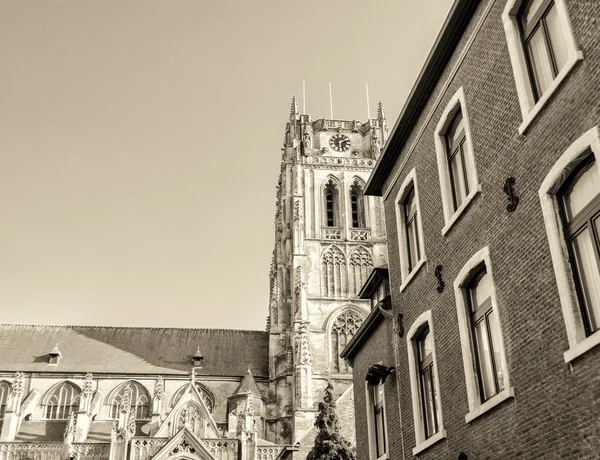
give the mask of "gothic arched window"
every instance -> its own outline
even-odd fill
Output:
[[[150,419],[150,398],[146,389],[140,384],[132,380],[121,385],[112,396],[109,403],[111,405],[109,417],[115,419],[119,417],[119,413],[124,406],[128,404],[130,412],[136,420]]]
[[[352,228],[366,228],[364,197],[364,184],[356,177],[350,187],[351,218],[352,218],[351,225]]]
[[[345,289],[347,282],[347,272],[346,259],[342,251],[336,246],[332,245],[323,253],[322,258],[321,271],[322,293],[324,297],[340,297],[345,293]]]
[[[79,407],[81,391],[78,387],[70,382],[63,382],[62,384],[55,386],[47,396],[46,401],[45,418],[52,420],[65,420],[69,417],[70,413],[78,411]]]
[[[324,203],[324,207],[325,211],[324,216],[324,226],[329,227],[340,227],[339,210],[339,183],[332,177],[330,177],[325,184],[323,189]]]
[[[182,409],[180,411],[178,415],[176,429],[178,431],[184,427],[188,429],[192,433],[198,436],[204,436],[204,418],[200,409],[195,403],[189,403]]]
[[[340,354],[362,324],[364,319],[357,313],[351,309],[347,309],[338,315],[333,322],[330,333],[331,349],[330,364],[331,362],[331,372],[338,373],[350,373],[348,365],[340,356]]]
[[[354,250],[350,256],[349,266],[350,282],[350,292],[353,294],[358,294],[369,275],[373,267],[373,261],[368,251],[364,247],[360,246]]]
[[[196,388],[200,394],[208,410],[212,413],[214,406],[214,398],[212,394],[207,389],[199,383],[197,381],[195,384]],[[176,392],[173,398],[172,402],[171,407],[174,407],[179,401],[188,387],[188,385],[184,385]]]
[[[11,388],[11,386],[8,382],[4,381],[0,382],[0,419],[3,419]]]

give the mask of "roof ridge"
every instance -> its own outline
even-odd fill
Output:
[[[265,334],[268,332],[262,330],[215,328],[200,328],[178,327],[146,326],[130,326],[108,325],[96,325],[52,324],[17,323],[0,323],[0,327],[5,326],[18,326],[33,327],[56,328],[69,328],[92,329],[136,329],[140,330],[144,329],[151,330],[177,330],[200,331],[231,332],[241,332],[260,333]]]

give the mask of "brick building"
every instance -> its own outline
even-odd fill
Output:
[[[367,193],[384,197],[388,241],[391,306],[374,295],[372,312],[342,354],[354,367],[357,448],[360,459],[375,458],[472,459],[523,458],[531,459],[598,458],[600,450],[600,320],[600,174],[596,163],[600,153],[600,2],[593,0],[456,0],[367,184]]]

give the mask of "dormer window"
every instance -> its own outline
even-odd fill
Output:
[[[194,368],[202,368],[204,362],[204,358],[201,353],[199,347],[197,351],[195,354],[192,359],[192,364]]]
[[[358,294],[358,297],[362,299],[370,299],[371,309],[379,308],[379,305],[384,305],[384,308],[390,308],[389,301],[385,306],[384,304],[390,295],[389,279],[387,267],[378,267],[374,268]]]
[[[57,365],[60,361],[62,359],[62,355],[59,349],[57,344],[49,354],[49,364]]]
[[[389,286],[387,278],[383,278],[371,298],[371,307],[376,308],[378,304],[384,301],[389,294]]]

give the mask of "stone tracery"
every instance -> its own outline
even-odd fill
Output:
[[[338,356],[363,323],[364,318],[351,309],[347,309],[336,317],[331,327],[330,339],[331,341],[331,371],[338,373],[348,373],[350,370],[346,362]]]
[[[367,279],[373,267],[373,263],[371,255],[363,246],[359,246],[354,250],[350,256],[349,266],[350,276],[350,292],[353,294],[357,294],[360,290]]]
[[[326,297],[342,297],[345,293],[345,288],[347,280],[347,274],[346,259],[344,254],[339,247],[332,245],[326,249],[322,256],[321,272],[322,290],[322,295]]]

